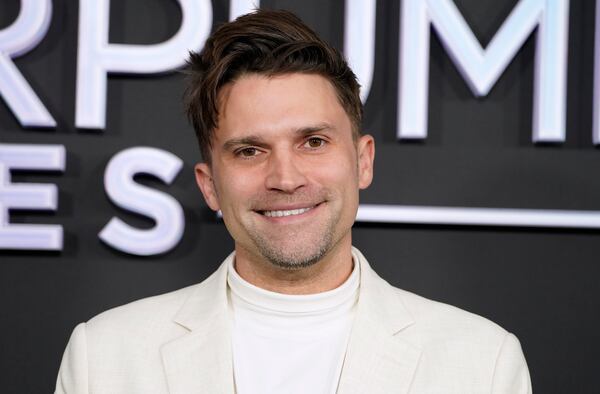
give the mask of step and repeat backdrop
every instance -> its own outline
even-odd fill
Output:
[[[74,325],[112,307],[200,282],[212,273],[234,246],[222,222],[205,204],[193,178],[193,165],[200,159],[193,131],[185,119],[181,99],[186,80],[180,71],[189,50],[200,50],[213,28],[256,7],[292,10],[346,55],[361,83],[365,114],[363,130],[376,138],[375,180],[363,193],[353,235],[355,243],[381,275],[394,285],[487,317],[518,335],[529,364],[534,390],[539,393],[598,393],[600,301],[600,161],[600,12],[595,1],[541,0],[300,0],[1,0],[0,5],[0,300],[0,384],[4,392],[35,393],[52,392],[63,351]]]

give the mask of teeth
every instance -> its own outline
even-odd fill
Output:
[[[298,215],[306,212],[313,208],[311,207],[307,208],[305,208],[290,210],[280,210],[268,211],[264,211],[263,214],[268,217],[282,217],[287,216]]]

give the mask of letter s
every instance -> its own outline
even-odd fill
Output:
[[[117,217],[113,217],[99,234],[100,239],[113,248],[130,254],[144,256],[154,255],[167,252],[176,246],[182,237],[185,225],[184,213],[180,204],[172,197],[163,193],[138,184],[133,181],[133,177],[137,174],[142,173],[153,175],[157,177],[167,184],[171,183],[183,166],[182,160],[170,153],[156,148],[146,147],[133,147],[120,152],[111,159],[106,168],[104,177],[105,189],[111,201],[121,208],[147,216],[153,219],[157,223],[153,228],[146,230],[137,229],[127,224]]]

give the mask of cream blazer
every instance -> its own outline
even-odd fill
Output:
[[[355,320],[351,334],[337,392],[344,394],[412,393],[467,394],[472,393],[501,394],[526,394],[532,391],[527,365],[517,338],[489,320],[444,304],[435,302],[393,287],[375,273],[361,253],[353,247],[353,255],[360,265],[360,292]],[[57,380],[55,393],[84,394],[142,394],[161,393],[182,394],[235,392],[230,334],[230,314],[227,302],[227,262],[235,257],[231,254],[215,273],[201,283],[170,293],[141,300],[107,311],[76,327],[65,350]]]

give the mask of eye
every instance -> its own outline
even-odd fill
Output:
[[[236,154],[245,158],[248,158],[256,156],[259,152],[257,148],[251,147],[247,147],[235,152],[238,153]]]
[[[319,137],[311,137],[306,141],[305,146],[311,148],[319,148],[325,145],[326,141],[323,139]]]

